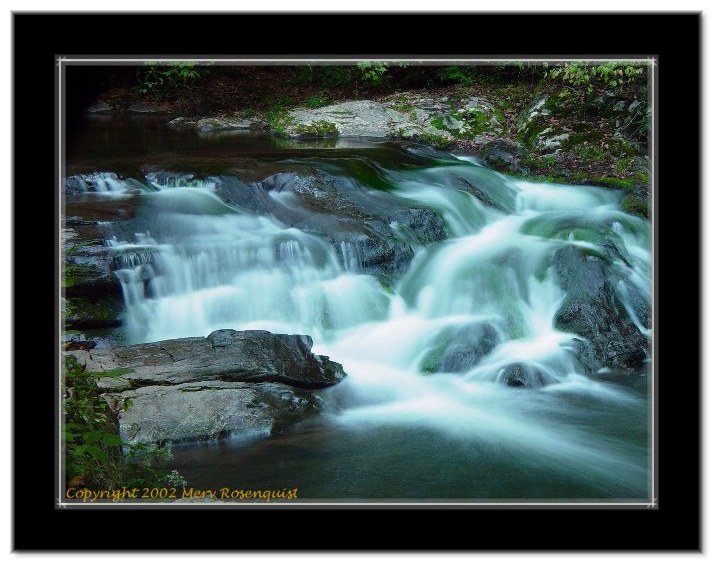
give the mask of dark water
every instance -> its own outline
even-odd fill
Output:
[[[550,265],[554,251],[565,245],[597,246],[604,232],[620,241],[628,261],[619,268],[645,291],[650,283],[649,224],[620,212],[618,193],[587,187],[547,186],[515,181],[467,161],[429,158],[427,152],[407,152],[397,145],[345,140],[294,142],[251,133],[176,131],[164,126],[166,119],[93,117],[68,146],[67,174],[104,171],[142,180],[147,170],[160,168],[202,174],[234,174],[247,181],[280,172],[319,169],[346,176],[370,187],[362,196],[380,202],[393,196],[431,207],[446,219],[451,237],[418,253],[409,271],[388,291],[348,262],[349,249],[336,250],[310,235],[240,209],[217,209],[208,185],[112,199],[114,205],[135,205],[140,212],[117,227],[118,246],[140,244],[160,250],[167,275],[148,297],[128,273],[123,279],[126,293],[134,297],[121,338],[134,342],[203,335],[217,328],[254,328],[312,335],[316,351],[343,363],[350,377],[337,387],[322,392],[326,412],[283,434],[249,442],[233,439],[205,444],[174,445],[174,464],[191,486],[199,488],[264,489],[298,488],[301,500],[408,501],[549,500],[643,501],[650,497],[649,399],[646,386],[626,387],[582,375],[567,347],[569,337],[552,328],[552,317],[562,297]],[[463,374],[424,374],[423,359],[445,332],[482,319],[495,320],[506,339],[475,369]],[[534,363],[551,384],[539,390],[509,389],[496,381],[502,368],[512,361]],[[454,174],[487,188],[489,196],[507,212],[491,209],[448,184]],[[288,266],[275,262],[271,251],[277,237],[293,251]],[[329,260],[319,266],[298,250],[322,243]]]

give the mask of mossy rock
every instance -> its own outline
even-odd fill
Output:
[[[631,193],[626,195],[622,201],[622,210],[627,213],[641,217],[645,219],[650,219],[649,199],[636,193]]]
[[[324,120],[320,120],[305,124],[299,124],[295,127],[295,131],[301,136],[310,137],[333,137],[339,135],[339,130],[335,123]]]

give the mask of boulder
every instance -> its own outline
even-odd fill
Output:
[[[438,344],[427,357],[423,367],[426,372],[464,372],[476,367],[484,357],[492,351],[502,340],[502,336],[495,326],[486,322],[479,322],[469,324],[455,330],[447,330],[437,338]]]
[[[537,388],[545,386],[547,382],[545,377],[541,371],[536,368],[526,364],[518,362],[506,366],[499,371],[497,377],[497,381],[504,384],[509,387],[522,388]]]
[[[291,388],[285,385],[271,383],[255,384],[215,381],[202,381],[170,386],[149,386],[112,393],[105,393],[104,397],[110,406],[122,406],[128,403],[131,407],[119,416],[119,433],[123,441],[130,444],[143,442],[156,444],[211,440],[232,436],[244,438],[264,437],[279,432],[321,408],[322,402],[318,395],[313,392]]]
[[[603,368],[619,370],[639,370],[647,356],[649,342],[630,318],[616,291],[615,281],[610,279],[607,264],[602,256],[587,253],[581,249],[573,246],[567,246],[557,251],[554,256],[554,266],[566,295],[554,319],[555,328],[577,334],[582,338],[574,338],[573,346],[583,367],[591,374]]]
[[[105,349],[97,349],[85,353],[78,359],[87,365],[87,370],[97,373],[120,370],[126,373],[120,377],[99,377],[98,386],[106,390],[121,390],[147,386],[171,386],[185,383],[210,381],[263,383],[278,382],[304,389],[315,389],[337,384],[346,376],[341,365],[323,356],[311,353],[312,340],[309,336],[276,334],[265,331],[238,331],[227,329],[213,332],[208,337],[184,338]]]
[[[157,443],[209,440],[230,436],[246,438],[265,436],[278,432],[321,409],[322,400],[314,390],[336,384],[346,377],[341,365],[311,351],[312,341],[309,336],[275,334],[265,331],[238,331],[227,329],[213,332],[207,337],[177,339],[111,348],[71,351],[78,361],[97,377],[97,384],[107,403],[119,416],[119,429],[122,440],[130,444],[142,442]]]

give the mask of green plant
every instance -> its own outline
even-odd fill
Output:
[[[329,100],[325,92],[321,92],[310,97],[306,102],[306,106],[313,109],[325,106],[329,104]]]
[[[265,117],[269,127],[276,133],[280,135],[287,135],[287,128],[293,123],[294,119],[289,114],[287,110],[283,104],[279,102],[273,102],[266,112]]]
[[[591,64],[580,62],[563,63],[547,70],[544,75],[552,79],[559,79],[575,87],[585,87],[588,94],[592,93],[595,86],[607,88],[616,88],[643,76],[644,68],[641,63],[633,62],[612,62],[597,64]]]
[[[373,86],[377,86],[381,84],[383,80],[383,75],[386,73],[388,65],[386,62],[370,61],[362,61],[357,64],[357,68],[359,69],[361,80]]]
[[[196,69],[197,63],[189,61],[174,61],[172,62],[159,64],[151,62],[146,62],[142,73],[139,77],[136,88],[138,92],[144,95],[150,95],[159,100],[164,98],[174,90],[180,88],[184,88],[191,91],[193,88],[197,79],[201,78],[201,73]]]
[[[95,373],[87,371],[74,355],[65,355],[62,370],[62,383],[63,395],[62,408],[64,423],[61,436],[64,454],[64,469],[67,483],[106,489],[119,489],[123,487],[178,485],[185,480],[175,471],[168,469],[167,464],[171,457],[170,448],[144,444],[130,445],[122,441],[118,433],[118,414],[131,408],[131,400],[115,401],[111,407],[102,396],[96,382],[96,378],[116,378],[134,371],[130,369],[118,369]]]
[[[441,82],[456,83],[462,86],[470,86],[474,83],[475,67],[463,66],[448,66],[438,71],[438,77]]]
[[[626,172],[629,168],[631,164],[631,158],[621,158],[616,161],[615,165],[615,169],[617,173],[622,174]]]
[[[64,397],[63,399],[64,427],[62,436],[64,444],[65,460],[65,471],[68,482],[79,477],[85,485],[104,487],[121,487],[123,475],[120,449],[122,442],[117,432],[116,423],[109,408],[104,400],[100,398],[94,375],[86,371],[73,354],[64,357],[63,378]]]

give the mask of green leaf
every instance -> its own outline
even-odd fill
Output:
[[[108,446],[121,446],[122,442],[121,438],[117,435],[114,434],[104,433],[102,440],[103,443]]]
[[[91,431],[83,434],[83,439],[86,444],[92,444],[98,442],[102,437],[103,433],[100,431]]]
[[[93,445],[86,445],[87,451],[93,457],[104,462],[108,462],[109,458],[107,454],[99,448]]]

